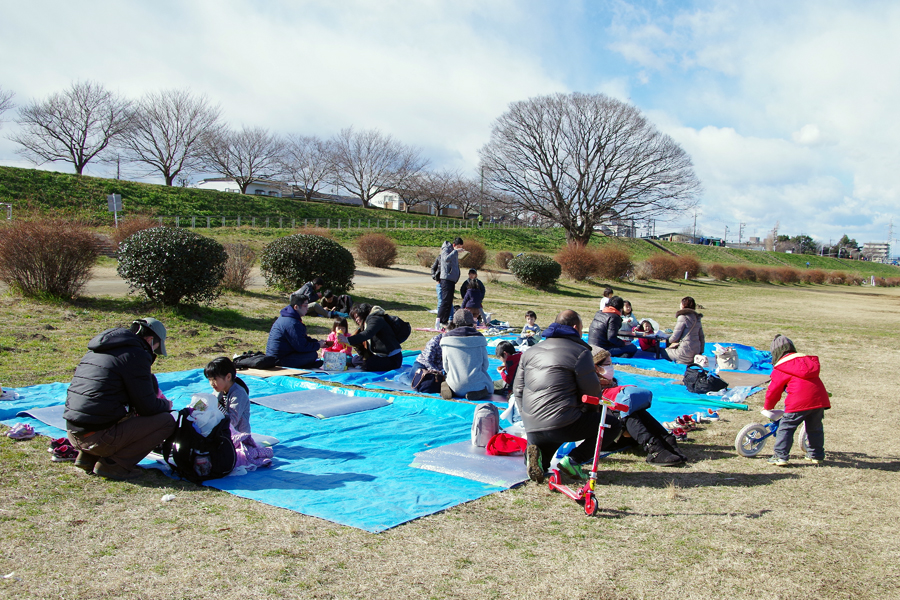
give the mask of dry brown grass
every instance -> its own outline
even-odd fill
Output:
[[[444,598],[690,598],[767,598],[878,599],[899,597],[897,472],[900,468],[900,443],[896,431],[900,408],[895,386],[899,289],[694,282],[622,283],[637,312],[672,327],[680,298],[689,294],[702,304],[707,338],[766,346],[777,332],[790,336],[801,351],[819,355],[834,407],[825,416],[827,463],[820,468],[804,464],[795,447],[792,467],[777,469],[764,463],[771,446],[757,459],[738,458],[731,444],[741,426],[760,419],[761,396],[751,397],[752,412],[724,412],[722,421],[705,426],[681,446],[692,461],[683,469],[654,469],[639,454],[620,453],[604,461],[598,494],[601,514],[590,519],[570,500],[531,483],[447,510],[375,535],[151,474],[137,483],[111,483],[84,476],[70,465],[49,463],[44,438],[19,443],[0,437],[0,574],[14,573],[21,581],[0,579],[0,594],[24,598]],[[112,304],[108,314],[80,305],[47,305],[3,299],[0,309],[6,327],[0,333],[0,372],[14,385],[67,379],[91,334],[144,308]],[[211,323],[231,313],[203,314],[177,322],[167,358],[156,366],[168,370],[200,366],[207,356],[182,357],[227,330],[256,342],[265,339],[264,316],[277,314],[282,297],[258,295],[224,297],[221,303],[248,317],[210,332]],[[592,315],[598,299],[596,285],[566,283],[567,295],[533,292],[514,283],[491,284],[486,302],[498,318],[518,322],[524,310],[535,308],[544,327],[564,307]],[[420,306],[433,305],[433,283],[424,275],[422,285],[387,291],[375,286],[353,290],[355,298],[388,300],[411,308],[395,311],[418,327],[434,321]],[[876,329],[866,320],[849,320],[837,307],[849,305],[880,321]],[[408,347],[421,347],[428,335],[415,331]],[[166,492],[178,496],[172,503],[159,502]],[[53,322],[54,332],[39,328]]]

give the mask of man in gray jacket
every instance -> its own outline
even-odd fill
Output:
[[[600,424],[600,412],[585,409],[581,399],[582,395],[601,396],[601,385],[594,366],[591,347],[581,339],[582,321],[577,312],[565,309],[543,333],[544,340],[523,354],[513,385],[514,394],[517,399],[528,441],[526,456],[529,478],[541,484],[556,449],[566,442],[584,440],[558,463],[561,469],[575,477],[584,477],[580,464],[593,457]],[[608,434],[612,440],[618,436],[621,426],[617,419],[608,419],[611,429]]]
[[[463,250],[463,240],[457,236],[453,242],[445,241],[442,246],[440,253],[440,274],[441,300],[437,317],[442,325],[446,325],[450,321],[454,297],[455,287],[460,277],[459,260],[459,251]]]

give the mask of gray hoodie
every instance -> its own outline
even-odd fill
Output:
[[[458,257],[458,252],[450,241],[445,241],[441,248],[440,257],[441,279],[453,281],[454,283],[458,281],[460,277],[460,273]]]

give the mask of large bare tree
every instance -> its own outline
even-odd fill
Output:
[[[291,184],[300,190],[306,200],[310,200],[323,184],[333,180],[332,153],[329,147],[329,143],[314,136],[289,135],[285,143],[284,151],[282,155],[282,166],[285,176]]]
[[[404,144],[376,130],[355,130],[351,127],[343,130],[333,138],[331,145],[335,175],[341,187],[361,199],[364,207],[368,207],[370,199],[380,192],[388,190],[402,190],[416,174],[420,173],[429,162],[421,156],[419,149]]]
[[[695,205],[700,186],[689,155],[670,137],[660,132],[633,106],[601,94],[572,93],[537,97],[514,103],[494,122],[490,140],[480,151],[485,180],[495,189],[510,194],[516,204],[526,211],[555,222],[563,227],[570,242],[587,244],[596,226],[609,218],[646,218],[685,210]]]
[[[282,172],[282,155],[284,144],[280,138],[265,129],[244,127],[239,131],[222,130],[205,138],[203,162],[206,168],[234,180],[243,195],[251,183],[279,176]]]
[[[140,163],[147,167],[148,172],[162,174],[166,186],[171,186],[178,176],[196,171],[201,165],[204,136],[214,137],[222,127],[220,120],[221,108],[217,105],[212,105],[205,96],[195,96],[186,90],[165,90],[155,93],[148,93],[137,102],[132,126],[120,142],[125,155],[131,162]]]
[[[14,106],[12,99],[14,95],[13,92],[5,90],[0,85],[0,126],[3,123],[2,114],[8,110],[12,109]]]
[[[106,89],[99,83],[86,81],[73,83],[68,89],[51,95],[43,100],[33,100],[20,109],[17,121],[23,130],[9,138],[22,146],[18,152],[36,164],[49,162],[64,161],[72,164],[77,174],[81,175],[86,165],[127,132],[132,122],[131,103]]]

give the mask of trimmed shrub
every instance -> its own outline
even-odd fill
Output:
[[[727,272],[724,266],[719,264],[713,264],[707,266],[706,271],[710,276],[719,281],[725,281],[728,277]]]
[[[335,294],[344,294],[353,287],[352,281],[355,269],[355,264],[352,253],[332,239],[316,235],[294,234],[273,241],[264,248],[261,260],[261,270],[268,286],[280,290],[296,290],[305,283],[317,277],[322,277],[325,283],[325,287],[333,290]]]
[[[651,278],[659,280],[670,280],[678,277],[678,265],[672,257],[662,254],[659,254],[648,257],[647,261],[651,270]]]
[[[589,277],[596,275],[599,267],[596,253],[582,245],[576,244],[570,244],[563,247],[556,256],[556,260],[561,266],[562,272],[566,274],[568,277],[577,281],[582,281]]]
[[[116,250],[120,243],[135,233],[147,229],[155,228],[160,226],[158,220],[145,216],[136,216],[120,220],[118,227],[113,230],[111,237]]]
[[[867,279],[863,277],[855,274],[848,276],[846,283],[848,285],[854,285],[859,286],[863,285],[866,280]]]
[[[500,251],[495,256],[495,263],[499,268],[504,270],[509,268],[509,261],[513,259],[514,255],[510,252],[506,251]]]
[[[78,294],[90,278],[91,272],[99,253],[95,236],[80,224],[56,219],[46,219],[38,221],[18,221],[0,231],[0,279],[27,297],[38,297],[44,295],[63,298],[70,298]]]
[[[739,280],[743,269],[742,265],[729,264],[724,266],[724,270],[728,279]]]
[[[824,284],[826,277],[826,273],[821,270],[816,269],[808,271],[809,277],[809,282],[815,284]]]
[[[624,251],[613,248],[603,248],[595,252],[597,258],[598,266],[597,274],[600,278],[608,280],[614,280],[624,276],[630,270],[634,268],[634,266],[629,255]]]
[[[525,254],[516,257],[509,261],[509,268],[518,281],[525,285],[542,289],[548,288],[558,280],[562,271],[561,265],[553,259],[542,255],[532,254]]]
[[[782,267],[773,270],[772,279],[784,284],[789,284],[798,283],[800,279],[798,270],[788,267]]]
[[[419,265],[423,267],[430,268],[433,264],[438,254],[432,250],[421,248],[416,253],[416,257]]]
[[[757,280],[757,274],[754,269],[744,266],[739,269],[739,273],[738,278],[743,281],[747,281],[752,282]]]
[[[645,281],[651,279],[652,273],[652,269],[649,263],[645,261],[643,261],[634,265],[634,273],[636,278]]]
[[[487,252],[484,246],[478,242],[473,240],[464,242],[464,249],[469,253],[459,260],[459,264],[462,269],[481,269],[487,261]]]
[[[251,271],[256,262],[257,257],[256,252],[252,250],[249,246],[239,243],[228,243],[223,245],[228,256],[225,267],[225,274],[221,285],[226,289],[237,291],[244,291],[249,280]]]
[[[827,283],[835,285],[842,285],[846,283],[847,279],[847,274],[843,272],[838,271],[834,272],[829,272],[826,278]]]
[[[755,269],[756,277],[758,282],[767,283],[771,281],[772,275],[771,269],[763,267]]]
[[[121,243],[117,253],[119,274],[128,284],[131,289],[140,291],[152,300],[171,307],[180,303],[210,302],[219,296],[228,257],[222,245],[214,240],[180,228],[158,227],[137,232]]]
[[[388,268],[393,265],[396,261],[398,253],[396,243],[390,238],[382,234],[376,233],[370,233],[362,236],[357,239],[356,244],[357,252],[364,264],[372,267],[381,268]]]
[[[679,272],[679,278],[683,278],[686,271],[689,279],[694,279],[698,277],[701,271],[701,266],[698,260],[689,256],[679,256],[676,260]]]

